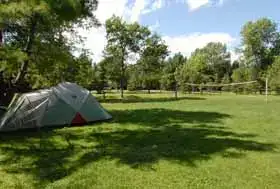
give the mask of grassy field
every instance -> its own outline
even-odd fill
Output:
[[[102,104],[115,118],[109,122],[95,124],[91,126],[67,128],[37,132],[25,132],[5,134],[0,134],[0,188],[6,189],[13,188],[75,188],[79,189],[106,188],[177,188],[203,188],[207,189],[228,188],[270,188],[274,189],[280,187],[280,97],[271,97],[266,105],[263,96],[214,95],[210,96],[184,96],[176,101],[167,94],[145,94],[127,94],[127,99],[123,102],[111,96],[106,100],[101,100]]]

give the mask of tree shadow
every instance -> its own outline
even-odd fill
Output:
[[[273,151],[275,147],[273,144],[262,143],[252,139],[257,136],[249,133],[242,134],[233,132],[221,126],[223,119],[230,118],[230,115],[213,112],[195,112],[164,109],[136,109],[134,110],[114,110],[110,111],[114,118],[113,122],[105,125],[98,125],[84,128],[80,127],[51,130],[42,130],[39,132],[27,132],[23,131],[14,133],[4,133],[0,134],[0,164],[1,170],[11,174],[18,173],[31,174],[36,180],[36,188],[40,188],[48,183],[56,181],[70,175],[79,169],[91,163],[105,158],[117,160],[119,163],[126,164],[134,168],[145,168],[152,169],[152,165],[161,160],[166,160],[181,163],[190,166],[198,166],[199,161],[211,159],[215,155],[219,155],[225,158],[242,158],[248,151],[265,152]],[[127,129],[126,124],[132,124],[137,128],[131,129]],[[116,122],[121,126],[113,128]]]
[[[125,130],[111,132],[107,132],[93,133],[92,136],[98,140],[99,144],[91,154],[95,154],[99,156],[108,157],[112,159],[118,159],[120,163],[124,163],[136,168],[145,165],[152,165],[160,160],[169,160],[187,164],[191,166],[196,166],[196,162],[200,160],[207,160],[216,154],[231,158],[243,157],[247,151],[272,151],[275,145],[257,142],[252,140],[247,140],[254,135],[240,134],[232,132],[228,132],[215,129],[189,128],[182,128],[177,125],[159,129]],[[235,151],[226,151],[230,149]]]
[[[143,97],[143,98],[139,96],[133,95],[128,95],[124,97],[124,99],[117,98],[116,96],[108,96],[104,99],[105,98],[97,97],[97,98],[100,103],[138,103],[155,102],[167,102],[185,100],[206,100],[205,98],[199,97],[178,97],[176,100],[175,97],[157,97],[159,98],[153,97],[154,98],[147,97]]]
[[[119,110],[111,110],[110,113],[113,117],[113,122],[123,124],[134,124],[151,127],[162,127],[168,124],[177,124],[182,123],[180,124],[199,123],[218,123],[222,120],[226,118],[230,118],[230,115],[216,112],[190,111],[173,110],[160,108],[155,108],[151,109]]]

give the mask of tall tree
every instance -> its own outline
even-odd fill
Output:
[[[0,12],[0,29],[3,33],[5,43],[1,47],[2,52],[6,49],[14,54],[24,54],[24,56],[18,55],[17,56],[22,58],[14,62],[9,62],[5,67],[1,66],[5,71],[10,66],[18,68],[12,75],[12,87],[14,90],[19,88],[33,68],[36,68],[39,64],[38,60],[49,60],[49,57],[54,51],[50,49],[55,48],[59,52],[65,49],[60,49],[61,42],[64,41],[64,43],[61,47],[67,46],[71,48],[72,44],[66,43],[70,40],[62,36],[62,33],[67,32],[71,32],[74,26],[82,26],[89,27],[99,25],[93,13],[93,12],[97,7],[97,0],[79,0],[75,1],[71,0],[60,1],[52,0],[25,0],[21,1],[11,0],[9,1],[1,1]],[[51,62],[54,64],[57,62]]]
[[[175,76],[176,70],[178,70],[179,72],[180,67],[186,62],[186,58],[180,53],[176,53],[173,57],[171,57],[166,61],[165,61],[162,73],[161,81],[161,85],[163,89],[168,90],[176,90],[178,84]]]
[[[107,55],[116,61],[116,63],[120,69],[120,80],[121,98],[123,98],[124,82],[127,60],[130,53],[137,53],[139,52],[144,41],[149,34],[150,36],[150,32],[147,27],[140,26],[138,23],[129,23],[116,16],[114,16],[106,21],[106,31],[107,45],[105,50]]]
[[[262,18],[254,22],[252,21],[247,22],[243,27],[241,31],[242,43],[244,47],[244,51],[243,52],[248,64],[252,65],[256,67],[260,70],[265,70],[268,66],[272,64],[274,56],[280,51],[275,48],[279,47],[280,34],[277,30],[277,24],[273,21],[267,18]]]
[[[150,93],[150,90],[153,86],[153,84],[159,85],[161,69],[161,66],[162,62],[168,54],[168,48],[165,44],[164,42],[159,35],[155,34],[154,34],[145,40],[145,47],[142,52],[141,57],[138,63],[140,68],[140,70],[142,77],[142,83],[144,86],[144,88],[148,89],[148,93]]]
[[[139,64],[133,64],[129,65],[127,70],[128,72],[128,90],[138,90],[143,89],[142,82],[141,70]]]
[[[195,83],[193,84],[200,83],[206,83],[212,80],[209,76],[209,68],[207,64],[207,58],[205,54],[201,52],[197,51],[196,50],[187,61],[180,69],[181,70],[176,71],[176,77],[178,82],[179,80],[179,84],[183,90],[190,90],[194,91],[196,87],[190,87],[185,83]]]
[[[225,44],[219,43],[210,42],[204,47],[195,51],[195,53],[202,53],[206,57],[206,61],[208,68],[208,75],[212,77],[213,82],[220,83],[224,76],[224,75],[228,75],[230,72],[231,67],[230,58],[230,54],[227,50],[227,48]]]
[[[279,95],[280,91],[280,57],[278,57],[280,56],[276,57],[274,63],[269,67],[268,71],[267,76],[269,80],[269,87],[273,90],[275,90]]]
[[[92,84],[94,89],[96,90],[98,94],[103,94],[103,98],[105,98],[105,89],[108,84],[108,66],[107,61],[106,59],[102,59],[98,64],[94,65],[94,79]]]

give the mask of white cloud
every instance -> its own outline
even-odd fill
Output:
[[[158,9],[162,8],[164,5],[164,0],[152,0],[154,1],[148,0],[135,0],[135,2],[131,12],[132,13],[131,16],[130,21],[138,21],[140,20],[140,16],[152,12],[156,11]]]
[[[165,1],[163,0],[155,0],[147,6],[142,12],[142,14],[146,14],[154,11],[163,7],[164,7],[165,3]]]
[[[128,22],[136,21],[140,20],[141,15],[147,14],[168,5],[167,4],[171,2],[167,0],[134,0],[132,3],[131,0],[100,0],[97,11],[94,13],[99,21],[104,24],[106,20],[115,14],[115,15],[123,17]],[[220,42],[228,44],[235,40],[229,34],[223,33],[209,33],[207,34],[196,33],[188,35],[171,37],[166,35],[164,38],[169,46],[170,50],[173,52],[181,52],[189,56],[191,52],[197,48],[201,48],[209,42]],[[90,50],[93,54],[93,60],[97,62],[102,58],[102,53],[106,44],[106,34],[104,26],[98,29],[94,28],[87,31],[82,29],[78,29],[79,33],[86,38],[85,42],[84,47]],[[209,4],[210,0],[177,0],[175,3],[182,2],[187,2],[190,10],[195,10],[205,5]],[[158,21],[153,25],[149,26],[151,30],[156,31],[160,26]],[[222,3],[226,0],[219,0],[218,3]]]
[[[212,7],[213,6],[221,6],[228,0],[177,0],[177,4],[178,3],[182,2],[187,4],[189,11],[193,11],[197,10],[202,7],[204,6],[208,6]]]
[[[146,0],[135,0],[135,1],[134,5],[132,9],[131,21],[138,21],[141,14],[144,10],[148,3],[148,1]]]
[[[188,0],[186,1],[188,6],[188,7],[190,11],[193,11],[197,9],[210,3],[210,1],[208,0]]]
[[[179,36],[172,37],[168,36],[163,37],[169,47],[169,51],[170,50],[172,54],[179,52],[189,57],[191,54],[195,49],[204,47],[207,43],[212,42],[220,42],[228,45],[232,44],[235,40],[232,36],[226,33],[204,33],[206,34],[198,33],[194,33],[194,34]]]
[[[85,42],[84,47],[90,50],[93,55],[93,61],[99,61],[102,57],[102,53],[106,44],[106,37],[105,39],[106,34],[104,26],[99,27],[101,28],[93,28],[89,30],[87,30],[80,28],[78,30],[79,34],[85,38]],[[107,19],[114,15],[124,17],[129,14],[127,11],[126,6],[127,4],[127,0],[101,0],[103,1],[99,1],[98,8],[94,13],[99,21],[103,24],[104,24]]]
[[[164,4],[164,0],[153,0],[155,1],[147,0],[134,0],[130,6],[129,5],[130,0],[101,0],[99,2],[97,11],[94,13],[99,21],[104,25],[105,21],[109,18],[114,15],[122,17],[128,22],[139,21],[141,16],[141,15],[149,13],[158,9],[162,8]],[[97,62],[102,58],[102,53],[106,44],[106,34],[104,26],[98,28],[93,28],[88,31],[80,28],[78,31],[82,36],[86,38],[85,42],[84,47],[89,49],[93,54],[93,60]],[[155,25],[150,27],[158,28],[158,23]]]

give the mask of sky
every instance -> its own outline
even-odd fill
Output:
[[[240,32],[243,25],[248,21],[253,21],[263,17],[268,17],[280,24],[280,16],[279,12],[280,4],[280,0],[99,0],[98,10],[94,13],[102,25],[103,23],[114,14],[121,17],[128,22],[132,22],[136,21],[143,25],[147,26],[153,31],[161,35],[169,47],[169,51],[173,54],[179,52],[183,53],[185,56],[189,56],[197,48],[201,48],[210,42],[220,42],[227,44],[228,48],[232,55],[232,60],[238,59],[239,55],[235,53],[234,49],[240,46],[241,41]],[[84,47],[88,48],[93,55],[93,59],[96,63],[102,59],[102,51],[106,45],[105,30],[104,26],[87,30],[79,29],[79,33],[86,38]]]

